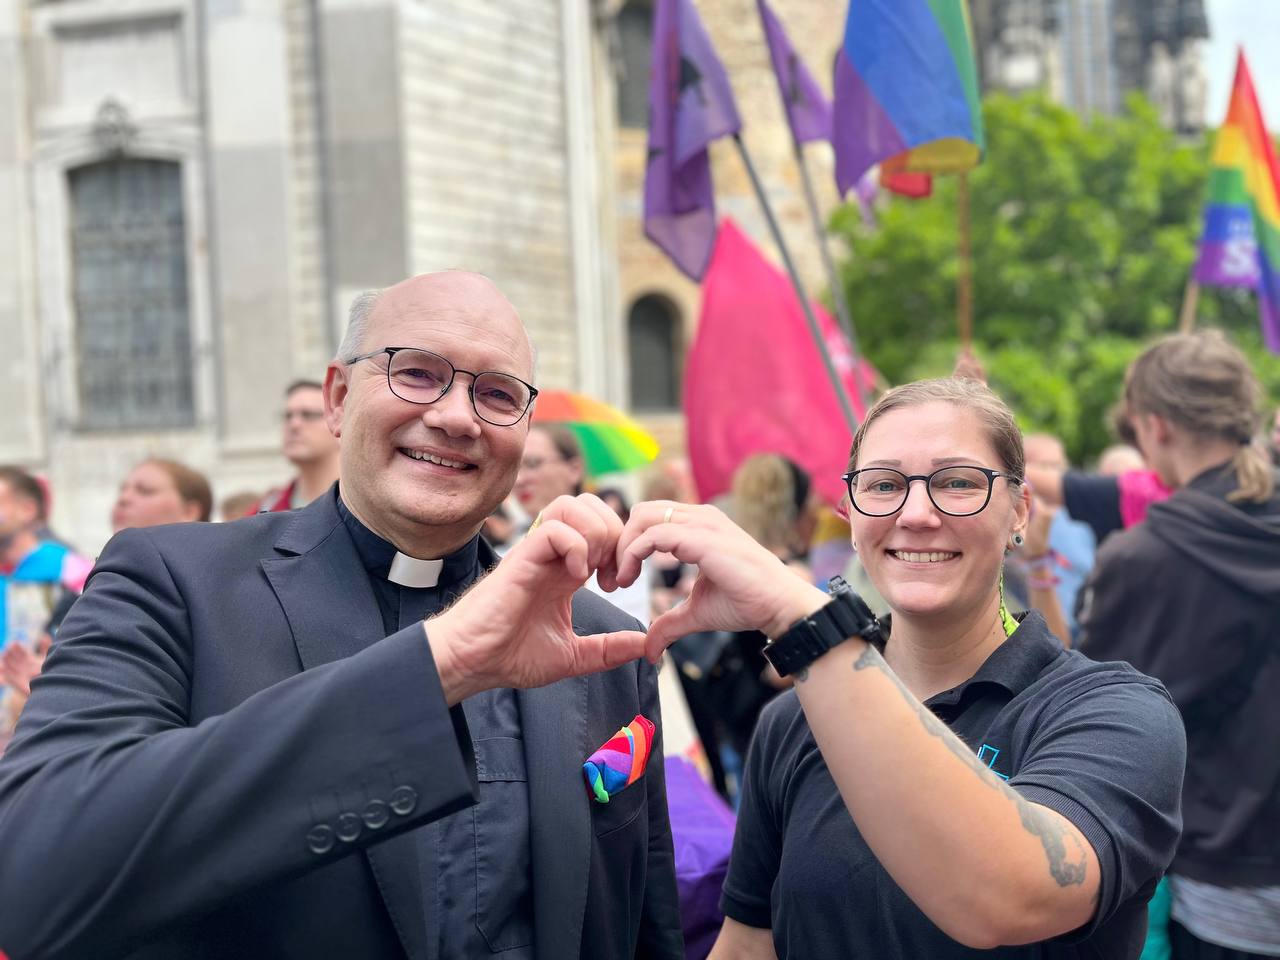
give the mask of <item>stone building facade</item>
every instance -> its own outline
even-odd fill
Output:
[[[983,89],[1025,90],[1045,89],[1057,100],[1084,114],[1095,112],[1114,114],[1123,108],[1125,95],[1136,90],[1145,93],[1156,105],[1166,126],[1187,134],[1198,134],[1206,126],[1206,82],[1201,44],[1210,35],[1204,0],[972,0],[971,9]]]
[[[217,495],[264,488],[289,475],[277,451],[282,389],[296,377],[318,378],[336,346],[352,294],[418,272],[449,267],[477,269],[493,277],[519,307],[540,349],[539,383],[588,391],[637,412],[674,453],[681,448],[678,377],[697,317],[698,292],[642,237],[640,217],[645,131],[631,111],[647,58],[636,61],[651,13],[647,0],[129,0],[0,0],[0,218],[0,331],[5,343],[0,393],[0,462],[17,462],[47,474],[54,492],[54,526],[88,552],[105,542],[109,504],[126,469],[147,455],[172,456],[209,473]],[[823,283],[753,0],[701,0],[699,7],[733,79],[751,148],[815,292]],[[774,6],[826,84],[843,14],[825,0],[778,0]],[[769,246],[742,165],[728,144],[713,152],[720,206]],[[829,154],[811,151],[825,206],[833,204]]]

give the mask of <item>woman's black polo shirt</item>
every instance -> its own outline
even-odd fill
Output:
[[[728,916],[750,926],[771,928],[778,958],[861,958],[917,960],[985,956],[1028,958],[1137,958],[1146,930],[1146,903],[1173,854],[1181,827],[1179,802],[1185,758],[1185,740],[1179,715],[1161,684],[1122,663],[1096,663],[1061,646],[1034,611],[965,684],[932,697],[926,705],[1021,795],[1065,815],[1092,843],[1101,867],[1100,905],[1093,923],[1064,937],[1036,944],[980,952],[949,939],[914,905],[873,856],[844,805],[793,692],[777,697],[762,715],[747,760],[741,809],[721,905]],[[945,797],[938,797],[937,816],[949,816]]]

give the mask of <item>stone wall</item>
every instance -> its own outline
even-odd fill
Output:
[[[539,381],[543,386],[572,387],[577,375],[568,199],[565,117],[560,59],[562,47],[560,0],[507,0],[501,4],[448,0],[411,0],[402,7],[401,73],[411,273],[461,266],[488,274],[518,308],[539,350]]]

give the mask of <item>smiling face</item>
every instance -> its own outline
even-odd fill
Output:
[[[972,516],[955,517],[942,513],[929,499],[924,483],[913,481],[904,507],[889,517],[869,517],[855,511],[851,513],[853,535],[862,564],[898,620],[956,620],[976,614],[994,599],[1006,547],[1012,534],[1026,528],[1027,498],[1023,486],[998,477],[993,483],[990,502],[984,510]],[[862,441],[856,468],[887,466],[908,475],[926,475],[943,466],[959,464],[984,467],[1003,472],[1005,468],[978,416],[953,402],[932,402],[890,410],[871,423]]]
[[[148,461],[140,464],[132,470],[122,483],[111,514],[112,529],[117,532],[123,529],[193,521],[199,518],[201,510],[199,504],[184,500],[171,474],[160,465]]]
[[[340,490],[345,503],[366,526],[414,557],[438,557],[463,545],[511,490],[520,462],[528,429],[527,416],[511,426],[495,426],[477,417],[469,398],[470,375],[460,372],[444,397],[431,404],[415,404],[396,397],[388,388],[386,354],[351,364],[331,363],[326,376],[326,413],[330,429],[341,438]],[[498,371],[532,382],[533,359],[528,339],[514,308],[488,280],[476,274],[453,272],[416,276],[384,291],[373,306],[360,354],[386,347],[414,347],[438,353],[458,368],[477,372]]]

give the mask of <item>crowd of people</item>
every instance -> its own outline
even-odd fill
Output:
[[[297,473],[280,489],[223,503],[218,525],[209,481],[180,462],[147,458],[122,481],[111,519],[116,536],[93,562],[48,529],[49,490],[20,467],[0,467],[0,677],[11,740],[0,764],[0,949],[12,957],[197,956],[683,957],[680,823],[669,822],[657,662],[670,661],[712,783],[738,813],[712,958],[1079,957],[1233,960],[1280,956],[1280,409],[1264,424],[1262,391],[1243,354],[1213,331],[1164,338],[1131,364],[1116,412],[1117,443],[1088,471],[1071,466],[1059,438],[1023,432],[971,356],[952,377],[900,385],[877,398],[852,439],[841,504],[824,504],[804,468],[776,452],[748,457],[716,504],[700,503],[674,462],[653,470],[634,504],[620,488],[595,489],[572,431],[537,421],[532,344],[513,306],[482,276],[448,271],[357,297],[343,342],[323,378],[285,389],[283,452]],[[583,762],[618,776],[584,788]]]

